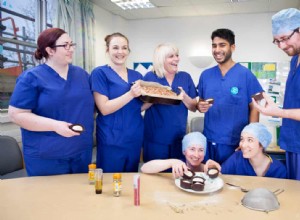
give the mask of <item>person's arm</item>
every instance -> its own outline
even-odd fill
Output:
[[[132,85],[130,90],[121,96],[120,96],[117,98],[110,100],[109,101],[108,97],[97,92],[94,92],[95,103],[102,114],[103,115],[107,115],[116,112],[132,100],[132,99],[141,95],[141,89],[140,84],[138,81],[133,85]]]
[[[266,103],[265,102],[265,106],[262,106],[256,101],[252,98],[253,106],[261,113],[268,116],[272,116],[284,118],[287,118],[295,120],[300,121],[300,108],[298,109],[282,109],[277,106],[277,104],[275,104],[272,98],[267,95],[268,94],[263,93],[264,98]]]
[[[179,96],[183,97],[183,100],[182,100],[186,107],[191,111],[195,112],[197,108],[196,109],[197,104],[197,100],[196,98],[192,99],[189,95],[187,95],[182,87],[177,87],[179,88],[181,92],[180,92]]]
[[[168,169],[172,168],[172,172],[174,177],[175,178],[179,177],[183,175],[183,172],[187,171],[187,167],[185,163],[183,161],[176,159],[166,159],[164,160],[152,160],[142,165],[141,170],[144,173],[152,174],[154,173],[158,173]]]
[[[27,130],[40,132],[43,131],[53,131],[62,136],[66,137],[70,137],[78,135],[81,135],[78,133],[73,131],[68,127],[72,124],[67,122],[55,120],[50,118],[43,117],[35,114],[31,112],[31,110],[22,109],[11,106],[9,106],[8,113],[9,116],[12,122]]]
[[[144,103],[141,108],[141,111],[144,111],[151,107],[153,104],[154,103]]]
[[[259,122],[259,112],[258,110],[254,108],[253,102],[249,104],[250,111],[249,116],[249,122],[251,123],[255,122]]]

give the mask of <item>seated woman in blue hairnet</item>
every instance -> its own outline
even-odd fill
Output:
[[[244,128],[241,133],[240,146],[241,150],[237,151],[222,164],[221,169],[222,174],[244,175],[251,176],[271,177],[276,178],[286,178],[286,168],[284,164],[277,160],[272,158],[267,154],[266,155],[265,150],[271,142],[272,136],[271,134],[263,124],[259,123],[251,123]],[[220,165],[213,161],[208,161],[206,166]]]
[[[185,157],[185,162],[178,159],[174,159],[152,160],[146,163],[140,168],[143,173],[156,173],[164,171],[172,168],[172,172],[175,179],[184,175],[182,174],[189,169],[195,172],[207,172],[208,167],[204,164],[202,162],[204,158],[206,150],[207,143],[206,138],[202,133],[198,132],[192,132],[185,135],[182,141],[182,152]],[[220,165],[216,163],[216,167],[220,170]],[[214,161],[210,160],[208,162],[214,163]]]

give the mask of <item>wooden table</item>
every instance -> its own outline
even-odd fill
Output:
[[[141,174],[141,206],[133,206],[133,177],[134,173],[125,173],[122,175],[123,183],[123,188],[121,197],[113,197],[112,192],[112,174],[104,174],[103,194],[95,194],[94,186],[88,184],[87,174],[81,174],[65,175],[42,177],[30,177],[4,180],[0,180],[0,220],[27,220],[43,219],[74,220],[78,219],[83,220],[137,219],[150,219],[154,220],[167,219],[175,220],[178,219],[201,219],[212,220],[216,219],[233,220],[237,219],[250,220],[266,220],[270,219],[274,220],[281,219],[291,220],[300,219],[300,207],[299,203],[300,195],[300,181],[280,179],[253,177],[225,175],[220,176],[224,181],[240,185],[246,188],[250,188],[264,187],[273,191],[279,188],[285,189],[285,191],[277,196],[281,205],[279,210],[273,211],[268,213],[247,209],[241,204],[241,200],[245,194],[236,188],[225,185],[222,190],[209,194],[202,195],[185,192],[175,186],[174,181],[170,174],[157,174],[153,175]]]

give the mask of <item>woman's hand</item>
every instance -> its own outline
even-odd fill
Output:
[[[183,176],[184,171],[185,172],[189,170],[188,169],[186,165],[183,161],[177,159],[173,159],[175,160],[172,160],[172,173],[174,178],[178,178],[182,176]]]
[[[141,91],[140,80],[137,80],[131,87],[130,92],[133,97],[139,97],[141,95]]]
[[[213,160],[210,159],[205,163],[204,168],[204,172],[207,173],[208,169],[214,167],[218,169],[220,173],[221,169],[221,168],[220,164]]]
[[[73,124],[62,121],[56,121],[54,127],[54,131],[58,134],[64,137],[71,137],[80,135],[80,133],[74,131],[69,128],[70,124],[71,125]]]

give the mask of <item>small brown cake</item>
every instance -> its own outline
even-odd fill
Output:
[[[195,191],[203,191],[204,189],[204,183],[198,182],[196,182],[191,185],[191,189]]]
[[[193,172],[193,171],[189,169],[189,170],[183,173],[183,179],[191,179],[195,176],[195,172]]]
[[[84,130],[83,126],[79,124],[72,124],[74,125],[70,125],[69,128],[75,132],[82,133]]]
[[[192,181],[188,179],[180,179],[180,186],[185,189],[191,189]]]
[[[194,183],[199,182],[204,184],[205,182],[205,178],[198,176],[196,176],[192,178],[192,182]]]
[[[209,99],[204,100],[210,104],[213,104],[214,103],[214,99],[213,98],[209,98]]]
[[[260,93],[257,93],[253,95],[252,94],[252,98],[253,98],[257,101],[259,101],[263,99],[264,98],[262,94],[262,92],[258,92]]]
[[[219,171],[217,168],[213,167],[214,168],[209,168],[207,172],[207,175],[212,179],[218,177]]]

